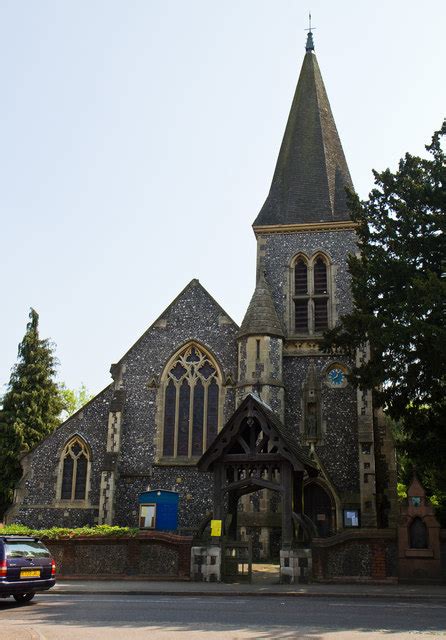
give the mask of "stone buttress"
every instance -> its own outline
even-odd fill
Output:
[[[123,381],[124,365],[112,365],[111,370],[113,381],[113,396],[111,401],[108,419],[108,428],[106,454],[104,467],[101,473],[100,488],[100,495],[98,519],[98,524],[114,524],[115,504],[116,489],[118,478],[118,473],[119,457],[121,449],[121,435],[125,397],[125,391],[123,387]]]

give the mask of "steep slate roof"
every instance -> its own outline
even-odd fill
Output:
[[[238,428],[234,431],[234,425],[237,421],[239,415],[245,413],[251,414],[253,410],[263,414],[269,425],[279,437],[282,445],[282,453],[293,465],[297,462],[299,466],[303,466],[310,476],[314,476],[318,474],[318,468],[314,461],[310,458],[299,444],[295,435],[291,434],[279,418],[266,403],[262,401],[255,395],[250,393],[245,398],[208,448],[203,454],[197,463],[197,466],[200,471],[207,471],[212,470],[213,464],[217,461],[219,456],[216,452],[221,449],[221,443],[228,440],[223,449],[230,449],[238,435],[238,430],[243,422],[239,422]]]
[[[238,337],[250,335],[270,335],[283,337],[284,335],[281,324],[274,306],[270,290],[262,271],[261,272],[257,285],[238,333]]]
[[[312,40],[308,39],[306,52],[287,124],[269,194],[253,226],[311,223],[350,220],[346,202],[345,186],[352,188],[351,179],[322,78],[313,48]]]

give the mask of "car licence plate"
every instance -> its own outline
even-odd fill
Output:
[[[40,577],[40,570],[21,570],[20,574],[20,578],[27,578]]]

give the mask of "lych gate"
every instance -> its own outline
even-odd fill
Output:
[[[287,431],[276,414],[256,396],[250,394],[245,399],[198,462],[198,468],[202,471],[212,471],[214,477],[213,518],[222,521],[224,525],[224,534],[228,540],[237,540],[237,527],[238,501],[244,495],[265,489],[279,493],[281,500],[281,515],[282,545],[281,562],[286,555],[288,563],[284,560],[284,565],[289,567],[290,552],[294,542],[307,540],[316,532],[313,523],[303,514],[303,487],[304,477],[315,477],[318,473],[316,466],[300,447],[293,436]]]

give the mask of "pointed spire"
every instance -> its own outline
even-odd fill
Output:
[[[237,336],[240,337],[250,335],[270,335],[283,337],[284,333],[274,305],[269,287],[265,279],[263,271],[261,271],[255,290]]]
[[[346,200],[345,187],[353,188],[351,179],[314,50],[311,26],[308,31],[306,52],[276,166],[269,194],[253,226],[290,225],[296,224],[341,221],[350,220]]]

